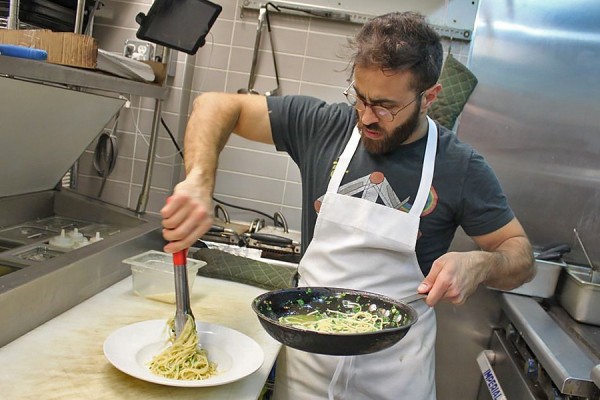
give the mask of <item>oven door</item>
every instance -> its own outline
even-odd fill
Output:
[[[483,377],[477,400],[491,400],[514,399],[527,400],[546,399],[546,397],[541,389],[529,381],[524,372],[523,363],[525,362],[510,342],[504,338],[504,331],[500,330],[495,330],[492,336],[491,350],[484,350],[477,358]]]

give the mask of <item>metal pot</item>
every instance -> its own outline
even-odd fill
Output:
[[[418,314],[414,308],[404,302],[382,295],[364,291],[326,287],[298,287],[267,292],[255,298],[252,307],[264,329],[276,340],[285,345],[299,350],[326,355],[359,355],[373,353],[390,347],[402,339],[413,325],[417,322]],[[396,315],[391,322],[380,330],[366,333],[345,333],[333,334],[301,329],[280,323],[280,318],[291,315],[304,315],[316,310],[322,312],[327,310],[348,311],[348,301],[360,304],[362,310],[367,310],[374,313],[380,313],[387,310]]]

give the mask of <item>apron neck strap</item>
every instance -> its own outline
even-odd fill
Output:
[[[420,215],[424,209],[426,205],[432,183],[435,164],[435,158],[437,150],[437,143],[438,139],[437,128],[435,124],[431,118],[427,117],[428,123],[428,134],[426,148],[424,156],[422,175],[418,191],[414,202],[408,214],[413,214]]]
[[[427,143],[424,157],[422,175],[418,191],[414,202],[408,214],[413,214],[420,215],[424,209],[428,198],[432,182],[435,163],[435,157],[437,149],[437,127],[431,118],[427,117],[428,125]],[[337,162],[336,166],[327,188],[327,193],[336,193],[339,187],[352,158],[358,146],[361,137],[357,126],[355,126],[349,141]]]

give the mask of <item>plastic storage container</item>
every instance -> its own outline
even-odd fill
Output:
[[[138,295],[147,298],[173,304],[175,303],[175,293],[173,255],[166,253],[152,250],[123,260],[123,262],[131,266],[133,287],[133,291]],[[197,272],[207,262],[188,258],[187,263],[188,283],[190,292],[194,284]]]

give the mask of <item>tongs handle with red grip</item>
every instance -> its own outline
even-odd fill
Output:
[[[186,266],[187,262],[187,257],[188,249],[186,249],[173,253],[173,260],[174,266]]]
[[[187,253],[187,249],[176,252],[173,255],[175,287],[176,308],[175,319],[175,336],[179,337],[184,328],[188,318],[194,319],[190,304],[190,300],[187,270],[187,263],[186,259]]]

